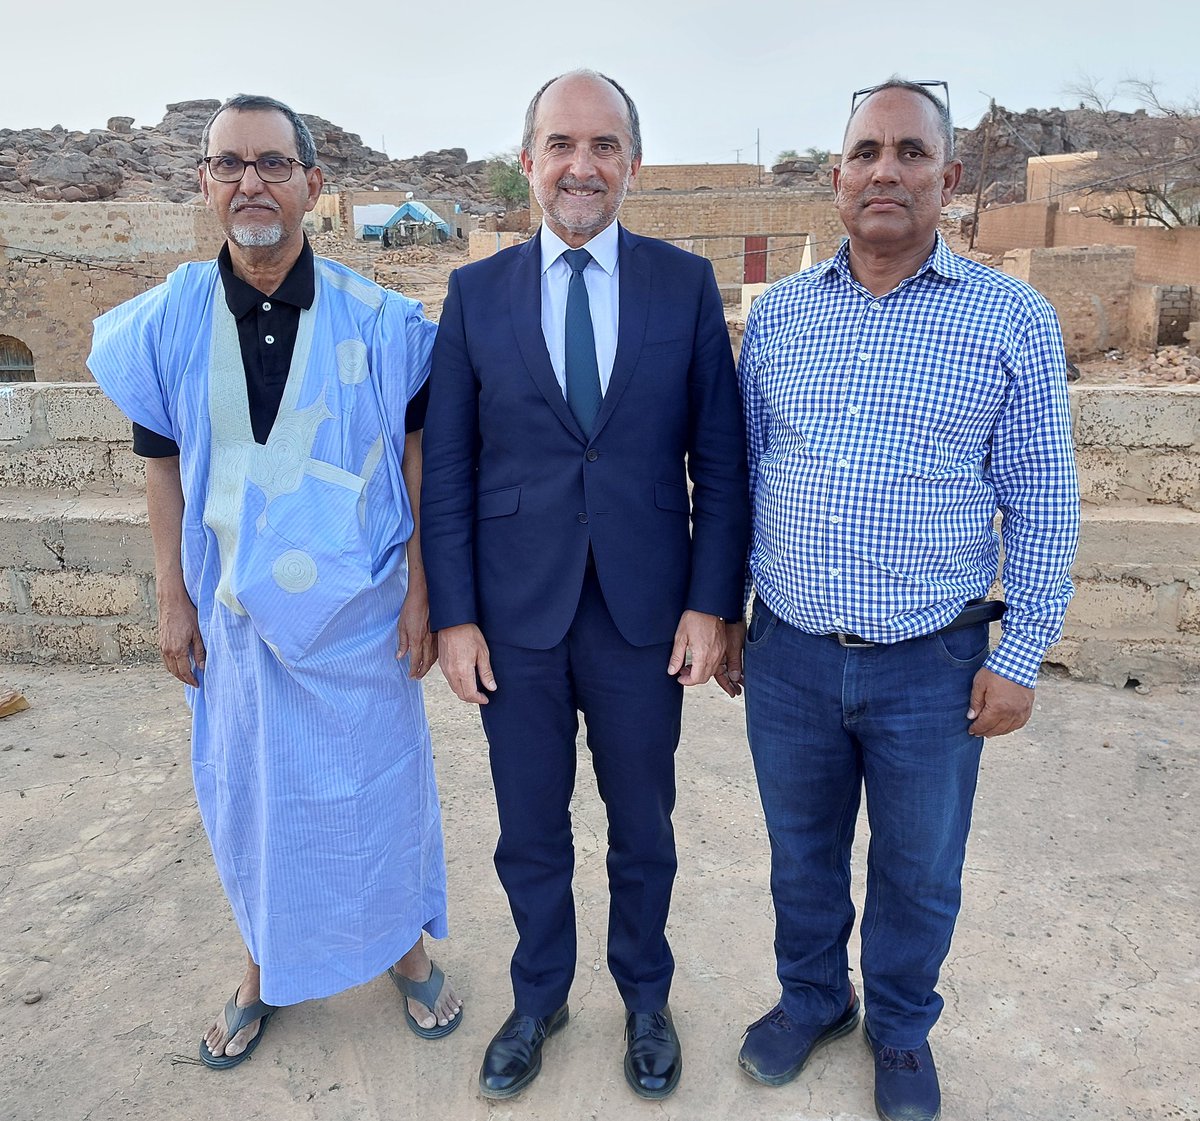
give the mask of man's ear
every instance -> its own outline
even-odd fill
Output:
[[[956,159],[949,162],[943,170],[943,182],[941,196],[942,204],[947,205],[952,199],[956,191],[962,175],[963,163]],[[835,191],[836,189],[836,177],[835,179]]]

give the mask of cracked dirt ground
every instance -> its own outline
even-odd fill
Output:
[[[453,936],[434,950],[467,1001],[463,1029],[442,1042],[424,1042],[407,1031],[388,978],[278,1014],[255,1057],[232,1073],[210,1072],[196,1062],[197,1040],[240,974],[238,943],[195,809],[187,759],[187,712],[178,686],[157,667],[83,668],[9,666],[0,678],[25,692],[33,707],[0,723],[0,1119],[70,1121],[410,1118],[570,1121],[577,1119],[872,1119],[870,1060],[858,1034],[827,1047],[793,1085],[773,1090],[749,1082],[734,1066],[740,1033],[775,1000],[766,841],[742,729],[742,708],[710,688],[689,696],[679,757],[679,875],[670,929],[678,965],[672,1005],[686,1050],[680,1091],[661,1105],[636,1100],[623,1083],[621,1008],[604,963],[604,822],[588,766],[582,758],[576,806],[580,951],[570,1027],[547,1043],[543,1073],[519,1099],[488,1105],[475,1092],[479,1055],[509,1009],[506,970],[512,928],[490,861],[496,826],[477,716],[454,700],[436,671],[427,689],[446,821]],[[1031,727],[987,746],[968,861],[965,906],[941,988],[948,1004],[932,1040],[942,1078],[946,1121],[1197,1121],[1200,1117],[1200,974],[1197,959],[1200,900],[1200,688],[1132,692],[1051,679],[1043,681]]]

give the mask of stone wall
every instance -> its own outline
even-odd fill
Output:
[[[90,345],[93,318],[157,283],[182,261],[214,257],[223,240],[219,228],[205,208],[188,204],[113,202],[90,203],[0,203],[0,245],[5,259],[0,281],[0,334],[16,337],[32,351],[36,381],[80,377]]]
[[[1069,610],[1062,641],[1048,653],[1047,660],[1064,666],[1075,676],[1117,685],[1200,679],[1200,421],[1200,387],[1142,388],[1112,387],[1073,387],[1071,397],[1083,513],[1080,549],[1073,571],[1077,592]]]
[[[757,186],[771,178],[759,165],[735,163],[731,164],[701,164],[643,165],[631,185],[630,194],[661,190],[732,189]]]
[[[1001,254],[1015,248],[1068,247],[1099,245],[1132,247],[1136,252],[1134,263],[1134,280],[1146,283],[1200,286],[1200,227],[1167,228],[1117,225],[1100,218],[1065,212],[1056,203],[1031,202],[983,210],[980,214],[976,248],[986,253]]]
[[[129,423],[94,384],[25,384],[0,387],[0,657],[17,660],[109,663],[158,654],[153,555],[145,506],[143,468],[131,448]]]
[[[0,660],[102,662],[157,656],[152,557],[140,462],[131,454],[126,421],[94,385],[17,385],[0,388]],[[1196,680],[1200,674],[1200,387],[1147,388],[1074,386],[1071,401],[1083,501],[1083,530],[1074,576],[1078,592],[1068,612],[1063,639],[1047,657],[1076,676],[1117,685]]]
[[[1123,348],[1128,346],[1134,249],[1126,247],[1093,246],[1088,248],[1015,249],[1005,254],[1002,267],[1004,272],[1027,282],[1046,297],[1057,311],[1068,357],[1075,359],[1086,358],[1112,348]]]

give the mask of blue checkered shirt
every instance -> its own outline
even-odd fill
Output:
[[[1073,587],[1068,575],[1078,540],[1079,506],[1061,336],[1054,311],[1043,297],[1021,281],[952,253],[940,238],[922,268],[878,299],[853,279],[845,243],[834,258],[774,284],[752,305],[737,371],[746,415],[754,526],[748,569],[755,593],[779,618],[808,633],[852,632],[870,641],[891,643],[936,631],[956,616],[967,601],[987,595],[998,570],[1000,541],[994,525],[997,509],[1003,516],[1005,614],[1001,641],[985,663],[990,669],[1025,686],[1033,686],[1044,652],[1058,637]]]

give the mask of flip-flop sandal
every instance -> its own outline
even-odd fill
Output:
[[[423,983],[412,980],[396,972],[392,966],[386,971],[403,997],[410,997],[433,1011],[445,985],[445,974],[436,964],[431,962],[431,974]],[[402,1006],[408,1026],[417,1035],[426,1039],[437,1039],[445,1037],[457,1029],[463,1018],[462,1009],[446,1024],[427,1028],[420,1025],[411,1013],[405,1000]]]
[[[230,1038],[256,1020],[260,1020],[259,1029],[243,1051],[235,1056],[215,1055],[210,1051],[205,1040],[200,1039],[199,1056],[203,1064],[213,1069],[224,1070],[237,1066],[253,1053],[265,1033],[270,1017],[278,1009],[259,1000],[246,1007],[238,1007],[237,1002],[237,991],[225,1005],[224,1016]]]

